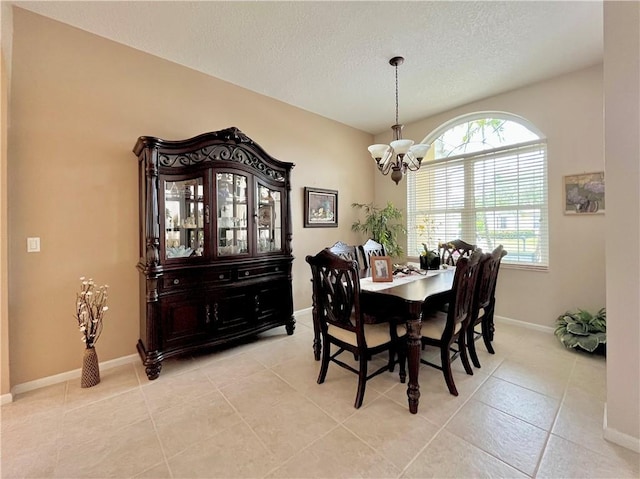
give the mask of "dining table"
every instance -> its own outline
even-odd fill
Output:
[[[446,302],[452,287],[455,268],[421,271],[411,270],[407,273],[394,274],[392,282],[377,282],[373,281],[369,270],[360,270],[360,309],[368,322],[393,322],[406,324],[407,332],[407,366],[409,379],[407,390],[408,402],[410,413],[417,414],[420,394],[419,377],[421,346],[421,331],[422,311]],[[321,344],[319,328],[315,328],[315,336],[313,346],[315,359],[320,360]]]

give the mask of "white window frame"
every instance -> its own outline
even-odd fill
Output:
[[[539,240],[541,249],[539,259],[534,262],[527,262],[516,256],[511,256],[518,261],[509,260],[509,254],[503,260],[503,265],[510,268],[530,270],[547,271],[549,267],[549,223],[548,200],[548,159],[546,145],[546,137],[532,124],[522,117],[505,112],[483,111],[457,117],[443,124],[427,136],[422,142],[431,144],[446,131],[459,125],[483,118],[493,118],[515,122],[526,128],[538,137],[536,140],[442,158],[423,163],[422,169],[407,177],[407,251],[410,260],[416,260],[418,241],[417,216],[424,214],[424,209],[418,211],[414,198],[416,187],[416,176],[435,165],[464,164],[465,175],[465,199],[461,214],[468,217],[480,210],[474,206],[473,170],[472,166],[477,162],[491,158],[503,156],[508,152],[523,152],[529,149],[542,151],[543,201],[531,206],[540,211]],[[461,239],[476,244],[475,221],[461,221],[462,230]],[[484,209],[498,213],[502,210],[527,210],[527,205],[517,205]],[[457,238],[441,238],[445,241]],[[428,245],[433,249],[436,245]]]

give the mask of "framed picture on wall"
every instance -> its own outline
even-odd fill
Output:
[[[605,189],[604,172],[596,172],[594,173],[588,173],[564,176],[564,213],[568,215],[601,214],[605,213]]]
[[[304,187],[304,227],[338,227],[338,191],[334,190]]]

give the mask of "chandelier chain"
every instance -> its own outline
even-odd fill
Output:
[[[395,97],[396,107],[395,124],[399,124],[399,120],[398,107],[399,103],[398,84],[398,66],[396,63],[395,68],[395,87],[396,99]]]

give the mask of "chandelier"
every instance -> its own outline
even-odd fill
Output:
[[[405,125],[399,124],[398,117],[398,66],[404,62],[404,58],[399,56],[391,59],[389,62],[395,69],[396,92],[395,103],[396,109],[395,124],[391,127],[394,133],[394,140],[389,145],[385,144],[375,144],[368,147],[372,157],[376,162],[378,168],[383,175],[388,175],[391,171],[391,178],[397,185],[407,171],[415,171],[420,168],[422,160],[430,148],[430,144],[414,144],[414,140],[402,139],[402,130]]]

